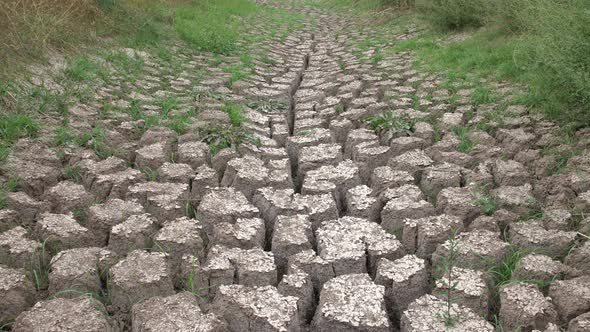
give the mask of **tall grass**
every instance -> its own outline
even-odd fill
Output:
[[[197,49],[222,54],[229,54],[236,50],[236,43],[238,39],[241,20],[256,12],[258,8],[253,1],[245,0],[204,0],[194,4],[182,6],[177,9],[175,19],[174,26],[181,38]]]
[[[473,70],[479,73],[493,74],[501,79],[512,79],[530,86],[530,92],[526,100],[530,106],[543,110],[552,119],[577,127],[590,125],[590,37],[590,1],[584,0],[499,0],[495,1],[479,0],[418,0],[416,6],[423,16],[439,30],[455,30],[485,26],[484,30],[476,33],[474,38],[444,47],[424,43],[412,46],[420,47],[422,56],[435,66],[439,65],[451,71],[458,71],[462,73]]]

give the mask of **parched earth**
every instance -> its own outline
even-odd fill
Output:
[[[562,172],[549,173],[554,164],[542,151],[561,144],[557,126],[517,105],[509,106],[500,122],[494,116],[498,104],[474,105],[469,97],[475,87],[455,90],[445,87],[441,76],[413,69],[411,52],[399,52],[374,62],[368,61],[375,53],[417,33],[410,28],[391,37],[388,42],[358,54],[352,45],[373,36],[373,28],[357,29],[353,20],[297,1],[284,6],[273,2],[259,5],[281,6],[306,18],[304,23],[286,36],[251,45],[253,49],[266,49],[270,61],[255,60],[255,74],[227,86],[231,76],[211,63],[213,55],[173,51],[181,70],[174,71],[148,53],[126,49],[125,53],[146,63],[136,81],[128,82],[113,67],[111,81],[93,87],[93,97],[70,108],[69,125],[81,135],[99,126],[104,129],[104,145],[115,154],[107,157],[90,149],[93,145],[53,148],[48,129],[40,138],[19,140],[3,168],[3,177],[18,179],[18,190],[8,194],[8,208],[0,211],[0,322],[11,322],[12,331],[474,331],[494,331],[499,324],[505,331],[590,331],[590,244],[585,242],[590,223],[583,215],[590,209],[590,157],[584,154],[570,159]],[[201,133],[212,125],[231,124],[223,105],[228,102],[246,105],[242,127],[250,137],[236,147],[213,151]],[[170,112],[180,116],[190,108],[199,110],[182,136],[165,126],[166,120],[155,126],[124,112],[103,112],[106,103],[148,114],[162,112],[154,99],[164,96],[181,100]],[[374,131],[363,119],[388,112],[412,126]],[[503,285],[497,285],[502,270],[516,255],[521,259]],[[517,89],[506,84],[491,83],[504,100],[510,100]],[[229,55],[221,60],[230,64],[240,60]],[[456,127],[473,128],[462,137]],[[262,21],[251,30],[266,29]],[[453,273],[440,273],[441,265]],[[467,140],[473,147],[461,147]]]

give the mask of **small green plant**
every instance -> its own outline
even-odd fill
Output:
[[[170,111],[178,107],[179,106],[179,102],[177,98],[173,97],[167,97],[157,102],[158,105],[161,109],[161,113],[163,116],[167,116]]]
[[[197,215],[196,210],[191,203],[192,202],[186,202],[185,205],[185,216],[189,218],[190,219],[196,219]]]
[[[341,114],[345,112],[345,106],[342,104],[338,104],[335,106],[335,110],[337,114]]]
[[[91,131],[83,134],[75,139],[77,145],[83,147],[87,147],[94,151],[97,156],[101,159],[105,159],[109,157],[113,156],[114,152],[106,143],[107,142],[106,133],[104,129],[99,126],[97,126]]]
[[[202,129],[200,133],[203,141],[209,145],[211,154],[216,155],[221,150],[225,148],[233,148],[237,150],[239,146],[246,143],[250,143],[258,146],[262,145],[260,139],[255,136],[242,127],[238,127],[225,125],[209,125]]]
[[[366,123],[375,133],[379,134],[385,131],[389,131],[396,135],[410,135],[414,131],[415,127],[415,120],[411,119],[407,116],[404,115],[400,116],[395,115],[393,112],[387,112],[379,115],[373,116],[362,119],[362,122]]]
[[[458,283],[454,278],[454,267],[459,256],[458,245],[457,232],[453,231],[449,237],[448,242],[448,254],[439,266],[438,265],[439,272],[443,277],[445,284],[445,292],[441,294],[446,302],[446,307],[444,311],[439,313],[439,317],[443,322],[447,328],[454,327],[460,317],[455,313],[453,312],[452,307],[453,301],[452,296],[457,287]]]
[[[228,114],[230,121],[231,125],[235,127],[240,127],[246,120],[244,113],[243,115],[244,110],[243,106],[235,103],[227,103],[222,107],[222,111]]]
[[[81,168],[78,166],[69,166],[69,165],[65,167],[64,172],[64,176],[68,179],[78,184],[82,182]]]
[[[12,192],[16,192],[18,188],[19,184],[19,179],[15,177],[9,177],[6,183],[6,185],[7,191]]]
[[[197,268],[198,264],[195,257],[193,257],[193,261],[191,265],[191,270],[184,281],[183,286],[184,290],[185,290],[200,298],[204,296],[206,289],[200,285]]]
[[[72,214],[74,218],[79,224],[83,225],[83,226],[87,224],[88,219],[88,215],[86,209],[82,208],[76,208],[72,210]]]
[[[475,144],[476,143],[472,141],[469,136],[470,128],[468,127],[456,127],[454,128],[453,129],[453,133],[458,137],[459,141],[458,151],[464,153],[469,153],[474,148]]]
[[[93,79],[99,75],[99,71],[101,70],[100,66],[89,59],[85,57],[79,57],[71,63],[69,67],[65,69],[64,73],[66,77],[72,80],[80,82],[85,81],[89,81]]]
[[[474,193],[475,197],[474,204],[479,207],[481,211],[484,215],[489,216],[493,215],[498,208],[498,204],[495,198],[491,194],[488,186],[482,186],[478,191]]]
[[[152,168],[146,167],[141,170],[141,171],[146,177],[148,181],[153,182],[157,182],[158,180],[158,172],[155,170],[150,169]]]
[[[35,137],[41,128],[39,124],[28,115],[15,113],[5,113],[0,115],[0,161],[4,160],[8,155],[11,147],[18,139],[26,137]]]
[[[27,265],[27,272],[29,277],[37,290],[46,290],[49,285],[49,273],[51,268],[50,263],[49,256],[50,258],[47,242],[47,240],[44,240],[41,245],[40,248],[36,248],[31,256]]]

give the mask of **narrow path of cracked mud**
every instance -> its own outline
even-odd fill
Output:
[[[102,131],[86,147],[68,146],[60,150],[47,148],[48,139],[19,141],[3,169],[5,175],[18,179],[18,189],[8,195],[8,209],[0,210],[0,321],[15,320],[12,331],[222,331],[243,332],[282,331],[495,331],[493,322],[501,321],[506,331],[560,331],[590,331],[590,244],[583,244],[577,230],[590,224],[572,213],[590,209],[590,158],[583,156],[569,160],[578,171],[547,177],[539,150],[552,138],[556,126],[528,114],[518,105],[508,108],[514,117],[488,131],[475,129],[465,134],[473,145],[467,152],[460,146],[466,141],[455,128],[487,119],[489,108],[470,104],[470,90],[451,91],[442,87],[441,78],[412,69],[412,53],[401,52],[371,64],[353,53],[353,42],[372,36],[372,28],[354,29],[354,21],[297,1],[288,3],[268,1],[260,6],[278,6],[306,17],[300,29],[262,45],[271,61],[255,61],[255,74],[228,87],[228,74],[210,65],[211,56],[176,53],[182,71],[172,72],[145,52],[124,51],[146,62],[140,79],[130,84],[121,78],[99,87],[92,99],[71,109],[70,124],[80,132]],[[105,102],[146,113],[162,111],[153,98],[171,95],[180,102],[170,112],[181,117],[192,105],[199,110],[183,134],[125,113],[96,111]],[[229,103],[245,105],[243,124],[237,129],[224,107]],[[509,279],[498,285],[499,267],[517,254],[520,260]],[[390,127],[375,130],[367,120],[383,114],[391,115]],[[391,38],[393,44],[416,32],[409,30]],[[231,137],[232,148],[218,142],[222,137]],[[498,86],[510,98],[510,87]],[[447,307],[449,292],[453,303]]]

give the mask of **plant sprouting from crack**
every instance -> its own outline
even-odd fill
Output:
[[[415,129],[415,121],[406,115],[402,115],[398,116],[392,112],[388,112],[381,114],[367,117],[361,120],[368,125],[377,135],[387,131],[394,135],[410,135]]]
[[[202,138],[202,141],[209,145],[211,154],[215,155],[224,148],[233,148],[237,150],[240,145],[249,143],[257,146],[261,146],[261,140],[257,137],[242,127],[238,127],[227,125],[209,125],[200,130],[200,134]]]
[[[446,302],[446,306],[443,312],[439,313],[439,317],[443,322],[447,328],[454,327],[460,317],[454,312],[452,306],[453,302],[452,295],[459,282],[455,280],[454,269],[459,255],[458,248],[457,230],[453,230],[447,242],[449,251],[447,255],[439,266],[439,273],[442,275],[444,287],[446,288],[445,292],[440,295],[444,297]]]

